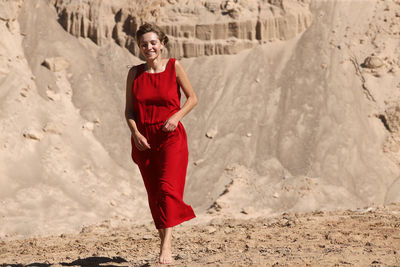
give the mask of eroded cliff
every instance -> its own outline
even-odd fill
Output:
[[[308,4],[300,0],[278,0],[260,1],[252,0],[232,1],[217,1],[213,0],[201,1],[174,1],[170,0],[136,1],[92,1],[50,0],[56,8],[59,18],[58,20],[65,30],[77,37],[89,38],[99,46],[111,41],[117,42],[120,46],[128,48],[134,55],[139,56],[134,36],[137,29],[143,22],[156,22],[163,28],[170,39],[167,49],[170,57],[194,57],[206,55],[235,54],[242,50],[273,40],[289,40],[309,27],[312,21],[312,15],[308,8]]]

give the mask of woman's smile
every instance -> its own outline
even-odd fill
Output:
[[[158,57],[161,52],[163,45],[160,41],[158,35],[153,32],[149,32],[144,34],[143,35],[140,39],[140,43],[139,45],[141,49],[143,55],[147,58],[149,58]]]

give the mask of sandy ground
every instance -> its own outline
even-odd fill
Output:
[[[173,239],[175,266],[337,266],[400,266],[400,204],[393,204],[386,206],[372,207],[351,211],[316,212],[303,214],[283,214],[276,218],[236,219],[215,218],[206,224],[194,225],[180,225],[174,230]],[[157,254],[159,242],[156,232],[152,225],[135,225],[126,221],[115,227],[106,221],[101,224],[84,227],[79,234],[42,237],[19,240],[0,240],[0,266],[148,266],[157,266]]]

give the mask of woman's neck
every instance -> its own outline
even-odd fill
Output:
[[[158,57],[153,60],[146,60],[146,71],[150,73],[154,73],[163,71],[165,67],[164,64],[164,60],[160,57]]]

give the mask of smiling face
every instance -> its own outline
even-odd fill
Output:
[[[160,42],[159,37],[156,33],[152,32],[149,32],[144,34],[140,37],[139,46],[140,50],[142,54],[145,58],[147,60],[153,60],[158,57],[161,56],[162,50],[164,47],[163,43]]]

